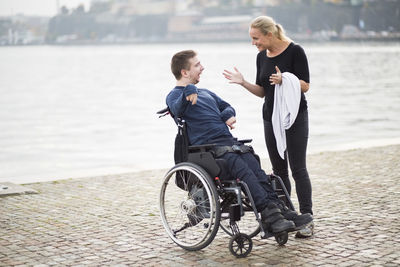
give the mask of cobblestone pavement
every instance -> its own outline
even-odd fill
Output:
[[[5,197],[0,198],[0,266],[119,266],[261,266],[268,265],[291,266],[371,266],[400,266],[400,182],[400,145],[391,146],[336,152],[326,152],[308,156],[308,168],[312,179],[315,220],[315,237],[308,239],[296,239],[292,233],[286,246],[278,246],[273,238],[262,240],[258,237],[253,238],[254,244],[252,253],[246,259],[237,259],[230,254],[228,247],[229,238],[221,229],[209,247],[200,251],[188,252],[175,245],[167,236],[161,224],[158,209],[158,196],[162,178],[166,170],[162,170],[30,184],[26,185],[40,193]],[[267,171],[270,166],[264,161]]]

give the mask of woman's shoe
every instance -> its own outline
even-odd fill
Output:
[[[312,220],[311,222],[307,224],[304,228],[298,231],[295,236],[297,238],[308,238],[313,236],[314,232],[314,223]]]

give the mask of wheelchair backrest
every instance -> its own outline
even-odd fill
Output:
[[[212,149],[215,146],[212,144],[191,146],[189,142],[186,123],[182,118],[173,116],[168,107],[156,113],[161,117],[169,114],[174,120],[177,126],[178,130],[175,138],[174,147],[174,160],[176,164],[183,162],[191,162],[196,164],[203,168],[213,178],[218,176],[221,172],[220,163],[219,165],[213,154]]]
[[[175,164],[177,164],[181,162],[184,162],[188,160],[189,146],[189,141],[187,133],[186,124],[184,120],[180,119],[178,119],[177,121],[176,119],[178,130],[178,131],[175,138],[174,147],[174,158]]]

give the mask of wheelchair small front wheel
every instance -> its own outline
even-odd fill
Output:
[[[277,243],[281,246],[285,245],[287,243],[288,239],[288,233],[286,232],[281,232],[283,233],[279,233],[275,235],[275,239]]]
[[[202,249],[211,243],[218,231],[220,220],[220,204],[218,200],[218,194],[212,180],[206,171],[196,164],[185,162],[178,164],[168,171],[164,179],[161,189],[159,203],[161,217],[163,225],[169,236],[176,244],[185,249],[193,251]]]
[[[245,234],[239,233],[231,237],[229,244],[229,249],[232,254],[236,257],[239,258],[243,258],[245,257],[251,252],[253,245],[252,239],[247,235]]]

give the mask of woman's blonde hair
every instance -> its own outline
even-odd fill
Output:
[[[268,16],[259,16],[252,21],[250,27],[253,28],[259,29],[262,34],[265,35],[269,33],[270,32],[276,37],[280,40],[291,40],[285,34],[285,32],[282,26],[274,21],[274,19]]]

